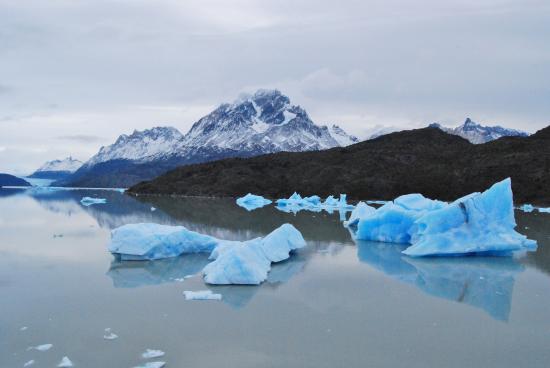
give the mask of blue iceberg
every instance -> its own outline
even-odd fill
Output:
[[[287,199],[278,199],[276,208],[281,211],[289,213],[296,213],[303,210],[318,212],[324,210],[331,214],[335,211],[343,212],[352,210],[355,206],[347,204],[346,198],[346,194],[341,194],[338,199],[331,195],[326,198],[323,202],[320,197],[316,195],[302,198],[301,195],[295,192],[294,194]],[[345,220],[345,216],[342,216],[343,220]]]
[[[249,211],[251,211],[265,206],[272,203],[272,201],[260,196],[249,193],[243,197],[237,199],[236,202],[238,205],[244,208]]]
[[[211,284],[251,284],[256,285],[266,280],[271,267],[271,262],[279,262],[289,258],[291,251],[304,247],[306,243],[300,232],[293,226],[289,224],[285,224],[263,238],[259,238],[244,242],[238,243],[236,242],[228,243],[216,249],[211,256],[216,259],[203,269],[204,278],[206,283]]]
[[[367,203],[363,202],[359,202],[356,206],[351,213],[350,218],[346,221],[344,223],[345,226],[351,227],[356,226],[361,218],[364,218],[370,215],[376,211],[377,210],[373,207],[369,206]]]
[[[530,204],[525,204],[518,208],[521,210],[528,213],[533,212],[533,210],[536,208]]]
[[[106,199],[102,198],[87,197],[83,197],[80,202],[81,202],[82,205],[86,206],[90,206],[96,204],[104,204],[108,201]]]
[[[111,253],[119,255],[121,260],[153,260],[172,257],[176,257],[184,253],[188,253],[211,252],[219,244],[220,240],[216,238],[191,231],[182,226],[172,226],[149,223],[140,223],[124,225],[113,230],[111,235],[111,242],[108,248]]]
[[[426,198],[419,194],[411,194],[399,197],[374,211],[370,211],[354,221],[358,223],[354,237],[358,240],[366,240],[408,244],[412,244],[402,252],[410,256],[452,255],[467,254],[508,254],[515,251],[536,249],[536,242],[528,239],[514,230],[515,226],[512,192],[510,179],[505,179],[482,193],[473,193],[457,200],[451,204]]]

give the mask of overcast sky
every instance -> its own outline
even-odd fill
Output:
[[[222,102],[235,100],[240,93],[262,88],[277,88],[307,110],[316,123],[336,123],[362,138],[382,126],[414,128],[436,121],[452,127],[462,123],[467,116],[485,125],[499,124],[532,132],[550,124],[550,1],[546,0],[400,0],[304,0],[196,0],[113,0],[109,1],[43,0],[0,0],[0,172],[24,174],[33,170],[44,161],[71,155],[83,160],[94,154],[101,145],[110,144],[120,134],[160,125],[172,125],[185,133],[194,122]]]

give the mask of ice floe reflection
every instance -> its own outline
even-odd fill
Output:
[[[359,261],[368,264],[387,275],[398,280],[415,286],[427,294],[440,298],[469,305],[483,310],[496,320],[507,321],[510,314],[513,288],[516,275],[524,270],[524,266],[511,257],[457,257],[411,258],[400,253],[406,246],[386,243],[359,241],[357,243]]]

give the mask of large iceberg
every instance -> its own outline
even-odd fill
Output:
[[[272,201],[260,196],[249,193],[243,197],[237,199],[236,202],[238,205],[244,208],[249,211],[260,208],[272,203]]]
[[[452,255],[467,254],[508,254],[514,251],[536,249],[536,242],[528,239],[514,230],[515,226],[512,192],[510,179],[505,179],[482,193],[473,193],[457,200],[450,204],[425,198],[419,194],[412,194],[399,197],[392,202],[387,203],[373,212],[368,213],[357,221],[357,229],[354,235],[356,239],[411,244],[403,253],[410,256]]]
[[[359,202],[356,206],[351,213],[350,218],[346,221],[344,223],[345,226],[351,227],[356,226],[361,218],[364,218],[375,212],[376,210],[375,208],[368,205],[367,203],[363,202]]]
[[[141,223],[124,225],[113,230],[112,233],[111,242],[108,247],[109,251],[114,254],[120,255],[121,260],[152,260],[179,256],[184,253],[188,253],[211,252],[219,244],[220,240],[211,236],[205,235],[191,231],[182,226],[172,226],[149,223]]]
[[[206,266],[203,271],[205,281],[210,284],[259,284],[266,280],[271,267],[271,262],[279,262],[288,258],[291,251],[304,247],[306,243],[300,232],[293,226],[289,224],[284,224],[265,237],[255,239],[237,244],[225,245],[218,248],[212,255],[215,260]]]
[[[288,259],[291,251],[304,247],[306,243],[300,232],[293,226],[289,224],[284,224],[263,238],[258,238],[243,242],[223,240],[191,231],[181,226],[171,226],[146,223],[126,225],[122,226],[112,231],[112,238],[108,248],[110,252],[118,256],[121,260],[128,261],[158,260],[164,258],[175,257],[185,253],[211,252],[209,259],[214,261],[204,266],[203,273],[208,284],[259,284],[265,280],[273,262],[278,262]]]

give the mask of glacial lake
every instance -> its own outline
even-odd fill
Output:
[[[22,189],[0,189],[0,366],[4,368],[21,367],[30,360],[36,361],[31,367],[55,367],[65,355],[78,367],[135,367],[148,362],[140,356],[147,349],[160,349],[167,354],[157,360],[167,361],[166,367],[410,367],[548,367],[550,363],[550,214],[515,212],[519,231],[538,241],[538,251],[513,257],[409,258],[400,254],[400,245],[366,242],[354,243],[336,213],[283,213],[270,206],[250,212],[237,206],[233,200],[159,197],[133,197],[114,191]],[[300,230],[309,245],[284,262],[274,265],[267,281],[260,286],[206,286],[199,275],[208,255],[191,255],[151,262],[117,262],[107,250],[111,229],[126,224],[142,222],[183,225],[192,230],[226,239],[243,240],[265,235],[287,221]],[[222,301],[186,301],[182,291],[208,289],[223,295]],[[79,202],[84,195],[107,198],[108,203],[84,207]],[[103,339],[106,327],[119,336],[115,340]],[[47,352],[29,348],[44,344],[54,344]]]

